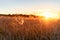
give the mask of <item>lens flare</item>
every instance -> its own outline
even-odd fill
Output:
[[[48,12],[46,12],[41,15],[44,16],[46,18],[51,18],[56,17],[54,15]]]
[[[57,13],[48,12],[44,12],[39,16],[44,16],[44,18],[49,19],[58,19],[59,18],[59,14],[58,13],[56,14]]]

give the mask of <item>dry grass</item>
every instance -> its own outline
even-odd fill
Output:
[[[57,37],[57,34],[60,34],[59,30],[60,32],[60,20],[47,23],[49,24],[47,25],[45,24],[43,20],[40,19],[40,21],[38,18],[28,17],[24,18],[26,17],[14,16],[0,16],[0,40],[54,40],[58,39],[56,40],[60,39]],[[56,32],[57,32],[57,33],[56,34]]]

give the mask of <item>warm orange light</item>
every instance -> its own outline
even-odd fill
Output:
[[[54,15],[53,14],[49,12],[45,12],[40,16],[44,16],[46,18],[54,18],[56,16]]]
[[[44,18],[49,19],[50,18],[51,19],[55,19],[59,18],[59,14],[54,13],[50,12],[44,12],[39,16],[44,16]]]

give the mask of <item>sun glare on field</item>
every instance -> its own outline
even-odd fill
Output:
[[[52,14],[54,13],[49,12],[45,12],[40,16],[44,16],[46,18],[55,18],[56,15]]]
[[[46,19],[59,19],[59,14],[54,12],[48,11],[43,11],[43,12],[38,14],[38,16],[42,16]]]

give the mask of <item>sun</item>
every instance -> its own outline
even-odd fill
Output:
[[[58,19],[59,18],[59,14],[58,14],[51,12],[44,12],[41,14],[39,15],[42,16],[46,19]]]
[[[52,14],[54,13],[49,12],[45,12],[41,15],[44,16],[46,18],[53,18],[56,17]]]

